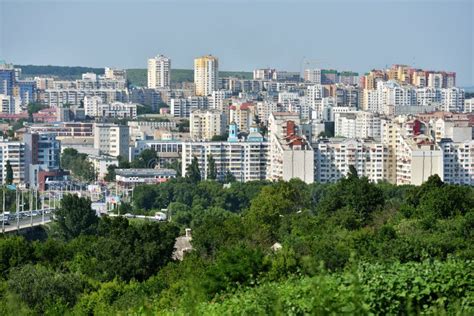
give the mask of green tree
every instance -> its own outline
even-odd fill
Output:
[[[131,162],[130,167],[133,168],[154,168],[157,162],[157,157],[156,152],[155,150],[150,148],[151,149],[146,149],[141,152],[138,157],[137,157]]]
[[[231,170],[227,170],[224,176],[223,182],[226,183],[231,183],[236,182],[236,178],[235,177],[230,171]]]
[[[196,183],[200,181],[201,181],[201,173],[199,167],[198,160],[196,156],[194,156],[192,161],[190,165],[186,168],[186,177],[192,181],[192,182]]]
[[[208,166],[207,175],[207,179],[211,180],[215,180],[217,177],[217,171],[215,163],[215,161],[212,155],[208,155]]]
[[[115,169],[117,169],[117,166],[113,165],[109,165],[107,168],[107,173],[105,177],[104,178],[105,181],[110,182],[114,182],[115,180],[116,172],[115,174]]]
[[[7,160],[6,165],[6,184],[12,184],[13,180],[13,170],[11,165],[10,160]]]
[[[59,233],[67,240],[83,235],[91,235],[95,233],[97,227],[98,221],[95,211],[91,209],[91,203],[90,199],[68,194],[64,196],[61,202],[61,207],[55,212]]]
[[[42,314],[49,310],[55,314],[64,314],[67,309],[73,307],[79,295],[84,290],[84,284],[79,275],[50,270],[40,265],[26,265],[12,270],[8,283],[10,288],[26,303],[38,313]]]

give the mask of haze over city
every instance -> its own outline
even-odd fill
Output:
[[[146,59],[159,52],[173,58],[173,68],[192,69],[193,57],[210,53],[220,57],[220,69],[250,71],[255,68],[270,67],[292,71],[302,71],[304,62],[310,61],[313,67],[353,70],[362,73],[396,63],[408,64],[425,69],[446,69],[457,72],[458,86],[473,86],[473,1],[364,1],[355,3],[350,1],[206,1],[118,1],[17,1],[1,0],[0,5],[0,59],[17,64],[58,65],[101,67],[110,66],[125,68],[146,68]]]

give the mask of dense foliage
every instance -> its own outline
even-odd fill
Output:
[[[214,181],[200,181],[188,177],[176,179],[157,185],[145,185],[134,188],[132,204],[122,206],[135,214],[168,208],[172,223],[150,223],[122,218],[91,218],[90,201],[69,196],[62,203],[59,218],[50,229],[46,240],[33,241],[13,236],[0,239],[0,314],[29,313],[59,314],[70,311],[76,314],[208,314],[213,315],[320,314],[451,314],[468,315],[474,313],[474,229],[474,192],[471,187],[447,185],[435,175],[421,186],[396,186],[386,183],[373,184],[361,177],[352,169],[345,179],[333,184],[306,184],[298,180],[271,182],[264,181],[224,184]],[[192,228],[192,252],[185,255],[183,261],[172,261],[174,240],[185,228]]]
[[[132,86],[139,87],[147,87],[147,69],[127,69],[127,78],[129,82]],[[194,82],[194,71],[191,69],[171,69],[171,83],[188,82]],[[220,71],[219,74],[220,77],[235,77],[245,79],[252,79],[252,72],[228,71]]]
[[[91,181],[95,180],[95,173],[94,168],[91,162],[87,159],[88,155],[80,153],[75,149],[71,148],[66,148],[61,155],[61,167],[64,169],[70,170],[74,176],[82,180],[87,181]]]
[[[104,68],[97,68],[74,66],[76,67],[62,66],[53,66],[49,65],[45,66],[39,65],[15,65],[16,68],[21,68],[23,76],[28,77],[40,76],[41,75],[57,77],[63,79],[71,80],[80,79],[83,73],[91,72],[100,75],[104,74]]]

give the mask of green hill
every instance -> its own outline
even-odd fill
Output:
[[[22,75],[25,77],[30,77],[42,75],[43,76],[54,76],[62,79],[69,80],[80,79],[82,73],[91,72],[98,74],[104,74],[104,68],[98,68],[75,66],[54,66],[48,65],[44,66],[36,65],[15,65],[15,67],[22,69]],[[127,76],[129,81],[132,86],[146,86],[147,80],[147,69],[127,69]],[[171,79],[172,83],[183,82],[193,82],[193,78],[194,74],[192,69],[171,69]],[[245,79],[252,79],[252,72],[222,71],[218,74],[222,77],[235,77]]]

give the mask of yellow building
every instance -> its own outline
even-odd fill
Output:
[[[207,55],[194,59],[194,74],[195,94],[198,96],[206,96],[210,95],[214,91],[218,90],[218,58],[211,55]]]

